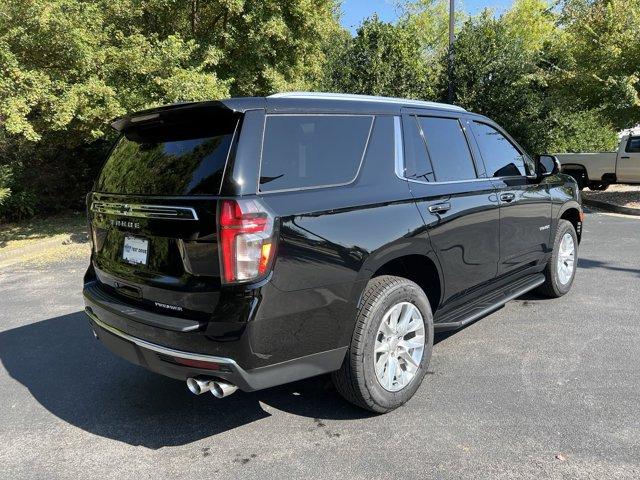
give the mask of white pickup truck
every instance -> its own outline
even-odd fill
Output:
[[[628,135],[621,138],[617,152],[555,154],[562,165],[562,171],[574,177],[581,189],[588,187],[593,190],[605,190],[610,184],[619,183],[640,184],[640,135]]]

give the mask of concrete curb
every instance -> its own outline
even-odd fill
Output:
[[[640,209],[638,208],[624,207],[616,205],[601,201],[588,199],[583,197],[583,203],[588,206],[590,206],[601,209],[607,211],[616,213],[629,215],[640,216]]]

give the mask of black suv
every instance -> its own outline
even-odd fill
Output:
[[[407,401],[421,385],[431,356],[434,332],[460,328],[534,288],[554,298],[565,294],[573,283],[583,216],[577,185],[571,177],[559,173],[557,158],[543,156],[534,161],[493,121],[455,106],[402,99],[332,94],[295,93],[173,105],[137,113],[115,120],[112,126],[121,133],[87,199],[93,255],[83,283],[86,309],[95,336],[118,355],[158,373],[185,381],[193,393],[211,392],[221,398],[237,390],[252,391],[330,372],[338,391],[354,404],[378,412],[390,411]]]

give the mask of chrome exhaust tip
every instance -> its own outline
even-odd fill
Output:
[[[238,388],[237,386],[226,382],[204,378],[194,378],[190,377],[186,381],[188,389],[194,394],[198,395],[210,391],[217,398],[224,398],[234,393]]]
[[[234,393],[238,388],[237,386],[226,382],[218,381],[213,381],[212,384],[211,393],[217,398],[223,398],[228,396]]]
[[[189,377],[186,381],[188,389],[194,394],[199,395],[206,392],[210,391],[213,387],[213,381],[209,379],[197,378],[193,378]]]

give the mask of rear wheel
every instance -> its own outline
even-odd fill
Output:
[[[574,280],[578,257],[578,244],[576,232],[570,221],[559,219],[554,242],[554,247],[552,255],[548,262],[544,271],[545,277],[545,281],[538,289],[539,292],[547,296],[557,298],[567,293],[570,289]]]
[[[410,399],[419,387],[424,377],[430,360],[433,343],[433,323],[431,309],[426,295],[418,285],[405,278],[384,275],[376,277],[369,282],[364,293],[350,347],[342,366],[332,377],[336,389],[349,401],[363,408],[380,413],[388,412],[400,406]]]
[[[606,191],[609,186],[609,184],[604,182],[592,182],[594,183],[590,183],[589,188],[590,190],[597,191]]]

